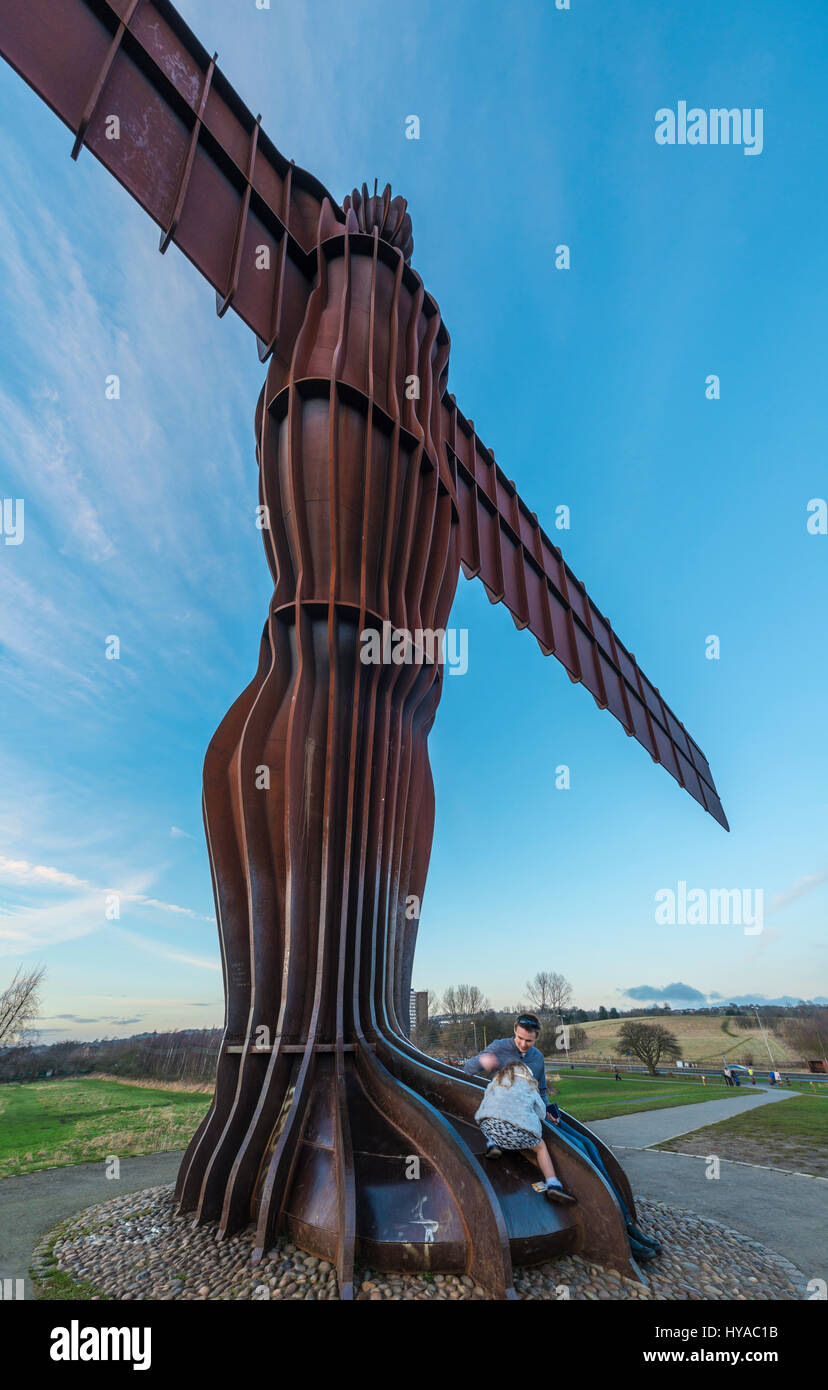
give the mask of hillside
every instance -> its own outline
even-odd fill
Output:
[[[745,1054],[751,1053],[756,1067],[768,1066],[768,1054],[758,1025],[746,1033],[736,1027],[736,1019],[731,1016],[659,1016],[643,1015],[640,1022],[663,1022],[677,1038],[682,1048],[682,1060],[711,1065],[721,1062],[721,1053],[730,1062],[745,1064]],[[577,1053],[577,1060],[599,1059],[602,1051],[606,1057],[620,1058],[622,1054],[617,1041],[619,1031],[626,1020],[610,1019],[582,1024],[588,1036],[588,1047]],[[776,1032],[768,1028],[767,1033],[774,1059],[781,1066],[790,1065],[799,1060]]]

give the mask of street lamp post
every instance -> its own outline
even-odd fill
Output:
[[[771,1070],[775,1070],[775,1065],[770,1048],[764,1026],[758,1013],[758,1009],[754,1005],[754,1012],[765,1042],[771,1064]]]

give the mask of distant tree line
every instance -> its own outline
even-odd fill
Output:
[[[428,991],[428,1018],[411,1031],[414,1044],[427,1054],[459,1060],[474,1056],[494,1038],[511,1035],[516,1018],[522,1013],[536,1014],[542,1027],[537,1044],[547,1057],[560,1055],[562,1059],[588,1047],[589,1037],[582,1024],[607,1020],[623,1021],[618,1034],[619,1051],[637,1058],[653,1071],[660,1062],[676,1061],[682,1053],[675,1036],[658,1021],[673,1015],[732,1016],[738,1028],[747,1031],[758,1028],[757,1011],[764,1029],[775,1030],[802,1060],[825,1056],[825,1044],[828,1039],[828,1008],[805,1003],[789,1007],[775,1005],[743,1006],[732,1004],[674,1010],[666,1003],[620,1011],[616,1006],[587,1010],[574,1006],[571,984],[558,972],[542,971],[526,984],[526,1002],[519,1001],[507,1010],[494,1010],[480,988],[471,984],[452,985],[442,996]],[[628,1021],[653,1019],[639,1028]]]
[[[428,1019],[412,1030],[412,1042],[429,1055],[462,1059],[468,1058],[483,1050],[494,1038],[512,1035],[516,1018],[523,1013],[533,1013],[542,1025],[537,1045],[548,1055],[558,1053],[561,1057],[586,1047],[588,1039],[585,1030],[577,1026],[580,1018],[597,1017],[572,1008],[572,993],[570,983],[556,972],[539,972],[526,986],[528,1004],[518,1002],[508,1010],[495,1010],[479,987],[467,983],[449,987],[442,996],[428,992]]]
[[[465,983],[450,987],[440,996],[429,990],[427,1016],[412,1032],[412,1042],[424,1052],[456,1060],[472,1057],[496,1037],[511,1036],[516,1018],[523,1013],[535,1013],[541,1025],[538,1045],[547,1057],[564,1059],[585,1049],[590,1041],[583,1024],[596,1021],[653,1018],[653,1024],[624,1022],[618,1033],[618,1048],[644,1062],[653,1071],[659,1061],[673,1061],[682,1054],[676,1038],[656,1020],[672,1013],[733,1016],[738,1028],[748,1032],[757,1029],[757,1012],[764,1028],[777,1031],[794,1054],[805,1060],[825,1057],[828,1040],[828,1008],[804,1002],[790,1008],[777,1005],[741,1006],[730,1004],[672,1011],[669,1004],[619,1011],[616,1007],[587,1010],[575,1007],[570,983],[558,972],[541,971],[526,983],[526,1003],[520,1000],[507,1010],[495,1010],[478,986]],[[187,1029],[86,1042],[74,1040],[39,1045],[34,1027],[39,1013],[39,989],[44,977],[43,966],[18,971],[0,994],[0,1082],[33,1080],[43,1077],[81,1075],[99,1071],[125,1078],[212,1084],[223,1035],[222,1029]],[[754,1059],[745,1052],[748,1065]]]
[[[219,1050],[223,1034],[221,1029],[188,1030],[140,1035],[128,1038],[86,1042],[71,1040],[45,1045],[14,1046],[0,1050],[0,1081],[27,1081],[52,1076],[65,1077],[100,1072],[132,1079],[151,1079],[207,1083],[214,1081]]]

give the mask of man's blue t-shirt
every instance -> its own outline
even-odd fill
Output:
[[[557,1116],[559,1108],[548,1101],[544,1057],[540,1050],[535,1046],[530,1047],[526,1053],[522,1054],[517,1047],[513,1037],[493,1040],[483,1051],[490,1054],[496,1055],[500,1067],[516,1062],[521,1062],[528,1067],[537,1082],[541,1097],[550,1110]],[[464,1071],[468,1074],[485,1074],[480,1064],[479,1055],[464,1063]]]

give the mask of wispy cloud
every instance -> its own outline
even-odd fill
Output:
[[[121,637],[122,653],[116,677],[121,686],[148,677],[144,696],[165,687],[158,670],[173,668],[166,684],[188,681],[194,698],[201,698],[224,616],[235,609],[230,589],[220,582],[222,556],[261,544],[254,527],[255,469],[249,436],[256,391],[252,351],[246,372],[233,349],[243,326],[228,331],[211,316],[211,296],[193,269],[179,256],[161,259],[142,213],[112,185],[111,218],[106,235],[83,218],[84,186],[98,177],[89,167],[73,169],[76,193],[72,202],[32,199],[10,173],[27,162],[8,140],[0,149],[0,172],[6,193],[0,212],[0,283],[15,312],[7,343],[23,365],[0,386],[0,454],[4,462],[4,490],[26,501],[26,536],[0,569],[1,631],[12,689],[61,705],[90,699],[107,720],[118,716],[109,699],[114,674],[103,645],[109,633]],[[158,624],[177,625],[179,615],[187,615],[174,643],[157,641]],[[224,387],[219,394],[200,354],[211,350]],[[121,398],[106,399],[106,382],[116,376]],[[245,592],[248,568],[237,564],[236,584]],[[198,467],[180,467],[181,455],[198,459]],[[174,380],[164,364],[176,360]],[[62,679],[44,682],[50,669]]]
[[[72,896],[59,900],[51,893],[48,901],[38,904],[17,903],[0,906],[0,955],[20,954],[90,934],[112,924],[112,898],[116,895],[120,903],[130,903],[162,913],[215,924],[215,918],[186,907],[154,898],[134,890],[135,880],[122,892],[116,887],[94,887],[89,880],[54,867],[2,856],[0,860],[0,882],[41,890],[69,890]]]
[[[796,881],[787,889],[773,899],[767,910],[767,916],[777,912],[791,903],[808,895],[813,892],[828,880],[828,871],[822,871],[804,876]]]
[[[106,925],[104,899],[100,893],[91,893],[76,898],[35,907],[16,904],[12,908],[0,907],[0,955],[19,955],[92,934]]]
[[[197,920],[215,924],[215,917],[211,915],[200,914],[191,909],[138,894],[122,894],[122,898],[127,901],[135,901],[144,906],[155,908],[161,911],[188,917]]]
[[[107,1023],[119,1026],[135,1024],[142,1021],[142,1016],[126,1017],[105,1016],[85,1017],[69,1013],[51,1015],[52,1021],[67,1021],[85,1025],[92,1024]]]
[[[74,875],[49,866],[32,864],[24,860],[13,860],[0,855],[0,880],[27,883],[38,882],[81,889],[89,889],[90,883]]]
[[[221,969],[220,963],[217,959],[206,958],[165,946],[152,939],[119,927],[118,932],[119,937],[142,950],[146,951],[161,958],[175,963],[188,965],[217,972]]]

